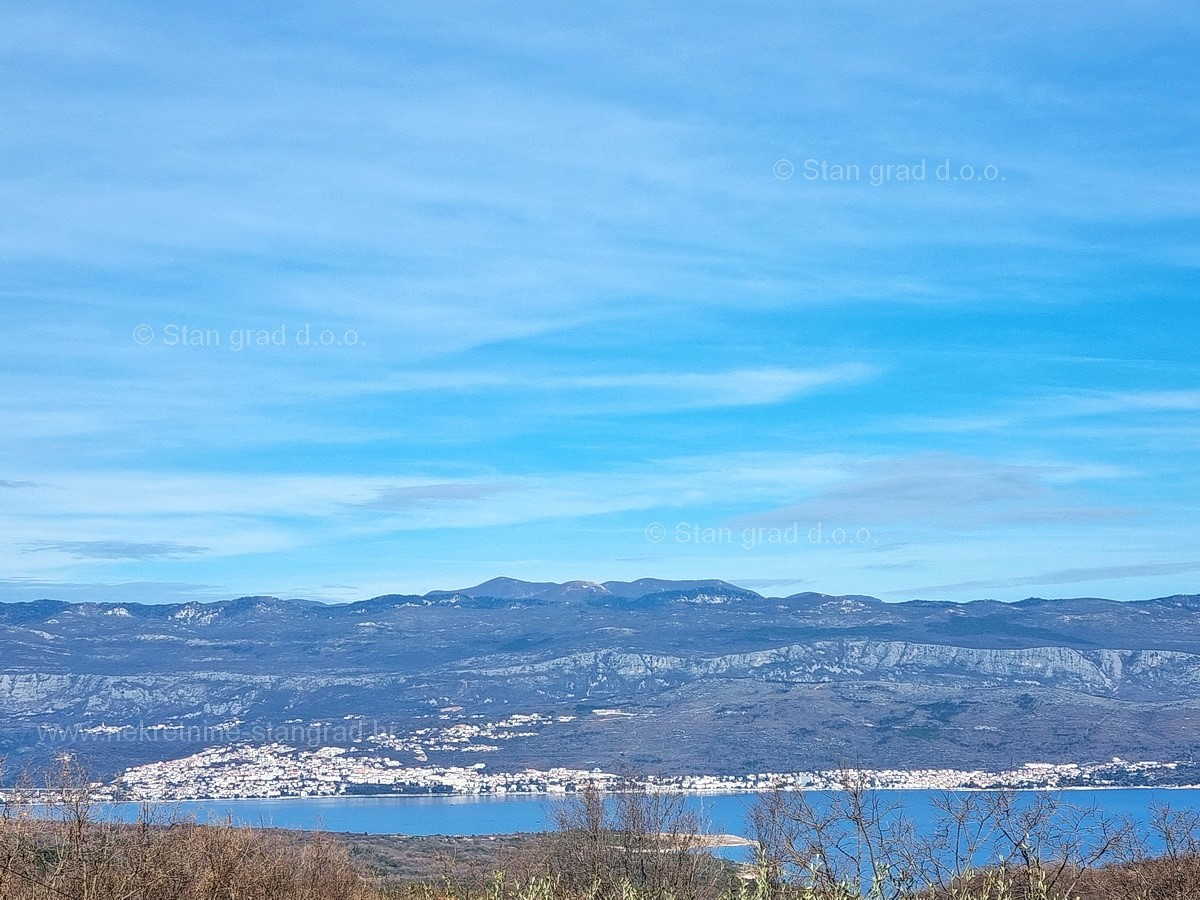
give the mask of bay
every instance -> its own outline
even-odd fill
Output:
[[[159,814],[191,817],[200,822],[226,822],[246,826],[377,834],[440,835],[482,835],[540,831],[551,827],[554,808],[564,800],[544,795],[508,796],[421,796],[260,799],[184,802],[154,805]],[[1148,823],[1152,807],[1168,805],[1175,809],[1200,812],[1200,788],[1121,788],[1072,790],[1059,793],[1066,802],[1113,815],[1127,816],[1137,823]],[[758,796],[751,793],[687,795],[687,807],[699,813],[711,832],[753,837],[748,818]],[[931,826],[935,815],[933,803],[942,792],[926,790],[879,791],[887,801],[897,801],[919,828]],[[103,804],[103,814],[121,820],[135,819],[142,807],[136,803]]]

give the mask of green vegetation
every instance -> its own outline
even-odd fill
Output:
[[[86,781],[69,760],[49,784],[17,791],[0,816],[0,898],[6,900],[508,900],[1182,900],[1200,897],[1200,815],[1155,809],[1145,829],[1044,794],[1032,800],[1003,793],[945,795],[936,825],[918,830],[900,809],[847,774],[842,791],[831,794],[777,793],[763,797],[752,813],[757,861],[740,866],[712,854],[719,841],[676,795],[629,791],[606,795],[584,790],[559,804],[554,828],[546,834],[487,839],[401,838],[314,834],[202,824],[179,818],[159,818],[148,808],[134,825],[99,820],[89,799]]]

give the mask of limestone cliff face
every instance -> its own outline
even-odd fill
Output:
[[[668,689],[696,681],[745,680],[787,684],[853,682],[963,686],[1041,686],[1112,698],[1170,700],[1200,697],[1200,655],[1158,650],[1078,650],[1067,648],[982,649],[898,641],[820,641],[736,654],[684,656],[609,650],[592,650],[545,658],[468,659],[427,674],[436,682],[466,681],[491,694],[530,689],[548,696],[577,696],[600,688],[638,693]],[[295,676],[206,671],[128,675],[65,674],[32,672],[0,674],[0,714],[16,717],[133,715],[138,716],[178,716],[193,712],[247,714],[259,707],[288,706],[328,694],[351,695],[357,690],[403,690],[410,679],[401,673],[323,674]]]
[[[1200,655],[1173,651],[1145,650],[1079,650],[1061,647],[1009,649],[982,649],[897,641],[820,641],[746,653],[692,658],[605,650],[584,652],[499,666],[488,660],[477,660],[479,675],[510,679],[532,679],[544,685],[561,678],[576,688],[581,680],[596,685],[619,683],[665,685],[710,678],[744,678],[790,683],[870,680],[900,683],[912,681],[1054,686],[1096,695],[1186,698],[1200,696]]]
[[[39,718],[60,713],[86,717],[112,715],[157,716],[198,710],[235,712],[248,708],[263,687],[277,680],[219,673],[188,673],[179,675],[117,676],[25,673],[0,675],[0,714]]]
[[[184,717],[198,713],[214,715],[241,715],[266,712],[329,692],[349,692],[386,688],[404,680],[382,676],[319,676],[297,677],[257,675],[228,672],[189,672],[170,675],[163,674],[110,676],[36,673],[0,674],[0,716],[55,720],[62,714],[90,721],[100,717],[123,717],[122,722],[147,718],[157,720]]]

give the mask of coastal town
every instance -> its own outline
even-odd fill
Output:
[[[591,784],[603,790],[642,789],[695,794],[737,793],[776,790],[837,790],[851,779],[873,789],[981,790],[1060,789],[1169,782],[1179,763],[1111,761],[1090,765],[1029,763],[1004,773],[953,769],[890,769],[720,775],[648,775],[632,779],[596,769],[557,768],[493,773],[482,761],[462,766],[409,766],[387,756],[333,747],[305,750],[278,744],[259,746],[242,745],[210,748],[183,759],[135,767],[98,791],[100,799],[148,801],[372,795],[459,795],[566,794]]]
[[[352,715],[336,722],[289,720],[278,725],[248,725],[236,719],[205,727],[170,723],[88,726],[47,735],[62,742],[140,740],[203,744],[196,753],[135,766],[95,788],[97,799],[144,802],[389,795],[551,795],[573,793],[589,785],[604,790],[653,790],[693,794],[747,793],[774,790],[836,790],[852,782],[875,790],[1032,790],[1134,786],[1185,786],[1200,782],[1200,774],[1191,763],[1113,759],[1090,763],[1029,762],[1004,771],[952,768],[898,768],[714,774],[642,774],[632,777],[595,768],[549,767],[508,771],[480,760],[500,750],[505,742],[534,737],[542,730],[573,721],[577,716],[533,712],[512,714],[494,721],[451,705],[438,709],[417,727],[382,726]],[[618,709],[597,708],[590,715],[610,719],[631,714]]]

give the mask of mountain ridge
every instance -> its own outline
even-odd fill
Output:
[[[66,601],[49,598],[29,600],[0,600],[0,609],[19,607],[25,612],[9,616],[33,614],[35,610],[61,611],[69,607],[92,606],[105,609],[136,608],[140,610],[203,607],[235,611],[267,608],[284,604],[331,608],[355,608],[369,604],[380,605],[387,602],[421,605],[422,601],[452,601],[456,598],[507,601],[599,599],[639,600],[659,594],[685,594],[697,591],[709,591],[743,599],[815,603],[838,601],[895,607],[910,604],[926,604],[964,607],[979,604],[989,604],[1009,608],[1027,608],[1045,604],[1146,604],[1183,606],[1200,610],[1200,594],[1177,594],[1138,600],[1120,600],[1094,597],[1028,598],[1012,601],[978,598],[955,600],[913,598],[891,601],[865,594],[834,594],[806,591],[780,597],[760,593],[720,579],[677,580],[644,578],[629,582],[572,580],[564,582],[531,582],[506,576],[498,576],[474,586],[451,590],[437,589],[421,594],[387,594],[351,601],[326,601],[295,597],[286,599],[270,595],[244,595],[227,599],[168,603],[104,601]]]
[[[1187,593],[1127,602],[1094,598],[887,602],[860,594],[768,597],[719,580],[531,583],[508,580],[454,591],[396,594],[337,604],[254,595],[208,603],[156,604],[37,601],[0,604],[0,753],[13,766],[60,750],[44,734],[192,726],[234,721],[247,730],[294,722],[369,721],[397,734],[535,714],[555,723],[521,738],[472,748],[493,772],[552,767],[635,767],[659,773],[794,771],[834,766],[845,757],[878,767],[954,766],[995,769],[1037,758],[1050,762],[1191,758],[1200,743],[1200,596]],[[187,755],[200,748],[140,738],[134,741],[88,741],[85,748],[107,772],[151,760]],[[429,765],[462,765],[461,746],[450,740],[429,751]]]

